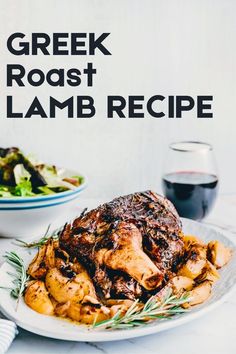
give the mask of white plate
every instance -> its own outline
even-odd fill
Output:
[[[89,329],[84,326],[75,324],[66,320],[38,314],[25,305],[23,299],[20,302],[16,312],[16,302],[10,296],[7,290],[0,289],[0,309],[6,317],[16,322],[18,326],[37,334],[58,339],[78,341],[107,341],[120,340],[142,336],[158,332],[175,327],[193,320],[214,309],[221,304],[232,291],[236,281],[236,268],[235,245],[228,237],[221,232],[215,230],[196,222],[185,219],[183,221],[183,228],[185,233],[195,234],[207,242],[214,239],[221,241],[226,245],[234,249],[232,260],[220,271],[221,275],[220,279],[214,286],[211,298],[205,303],[194,308],[188,313],[182,314],[170,319],[159,320],[155,322],[134,329],[118,330],[101,330]],[[8,264],[4,263],[0,269],[1,286],[10,286],[12,279],[7,272],[13,270]],[[27,251],[20,250],[19,253],[27,264],[32,258],[32,251],[30,256]]]

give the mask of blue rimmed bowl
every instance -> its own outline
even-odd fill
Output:
[[[15,238],[28,238],[43,235],[47,229],[49,225],[60,219],[60,218],[65,212],[67,208],[70,208],[77,203],[80,193],[87,187],[87,179],[84,177],[84,182],[78,187],[74,189],[59,193],[44,196],[22,197],[0,198],[0,236]],[[65,175],[68,177],[79,174],[74,171],[66,170]]]

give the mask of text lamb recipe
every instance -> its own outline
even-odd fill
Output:
[[[128,98],[121,96],[107,96],[107,118],[141,118],[148,117],[160,118],[164,117],[173,118],[182,118],[183,112],[190,111],[196,106],[198,118],[212,118],[211,106],[212,96],[197,96],[196,100],[189,96],[169,96],[165,97],[161,95],[155,95],[147,99],[143,96],[128,96]],[[32,102],[29,103],[29,108],[24,112],[19,111],[14,107],[13,96],[7,96],[7,118],[29,118],[33,117],[50,118],[55,118],[59,110],[64,110],[66,118],[91,118],[95,116],[96,112],[94,98],[90,96],[73,96],[61,102],[50,95],[48,106],[44,108],[38,97],[35,97]],[[166,102],[163,109],[158,107],[161,102],[163,107],[163,101]]]

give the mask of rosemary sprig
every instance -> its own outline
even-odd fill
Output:
[[[28,243],[22,240],[18,239],[16,239],[14,245],[15,243],[18,247],[19,246],[30,249],[31,248],[37,248],[41,247],[51,238],[56,241],[57,240],[58,240],[60,234],[64,228],[64,225],[52,231],[53,232],[49,234],[50,229],[51,225],[50,224],[47,228],[45,233],[43,237],[37,241]],[[78,217],[83,217],[87,210],[87,208],[84,208]],[[68,222],[70,224],[74,221],[72,220]]]
[[[179,299],[177,296],[173,295],[171,290],[167,292],[167,293],[163,300],[159,300],[153,295],[145,304],[141,304],[137,299],[126,312],[127,313],[123,314],[119,311],[110,319],[99,322],[93,324],[93,328],[120,329],[135,327],[149,322],[156,319],[169,318],[177,314],[179,314],[188,311],[180,306],[188,301],[188,295],[186,294],[182,295]]]
[[[49,225],[43,237],[37,241],[31,242],[28,243],[22,240],[18,239],[15,240],[15,244],[22,247],[27,248],[37,248],[42,247],[51,237],[53,240],[57,240],[59,236],[59,235],[62,230],[64,226],[60,227],[61,228],[56,229],[49,234],[50,226],[51,225]]]
[[[29,279],[29,276],[27,275],[27,271],[23,261],[22,258],[12,251],[13,252],[6,252],[4,256],[3,256],[6,260],[7,263],[11,265],[15,269],[15,273],[11,272],[7,272],[13,278],[12,282],[13,286],[9,288],[11,296],[16,299],[17,299],[17,307],[18,305],[19,299],[21,298],[24,292],[26,286]]]

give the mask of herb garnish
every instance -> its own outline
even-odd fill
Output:
[[[15,244],[25,248],[37,248],[41,247],[45,244],[46,244],[49,239],[58,240],[60,232],[63,230],[64,226],[60,227],[61,228],[56,229],[49,234],[50,226],[51,225],[49,225],[43,237],[37,241],[31,242],[28,243],[20,239],[16,239],[15,242]]]
[[[126,312],[127,313],[123,314],[119,311],[110,319],[95,323],[94,322],[93,328],[118,329],[123,329],[135,327],[148,323],[156,319],[170,318],[177,314],[179,314],[188,311],[180,306],[189,301],[188,294],[183,294],[179,299],[176,295],[172,295],[172,290],[170,289],[162,300],[160,300],[153,295],[145,304],[141,304],[137,299]]]
[[[27,275],[27,271],[22,258],[14,252],[10,252],[6,252],[4,256],[3,256],[6,260],[6,262],[14,268],[16,272],[15,273],[11,272],[8,272],[9,275],[13,277],[13,281],[12,282],[13,286],[8,289],[12,291],[10,293],[13,298],[17,299],[17,306],[19,301],[22,296],[27,285],[28,279],[29,281],[29,276]]]

